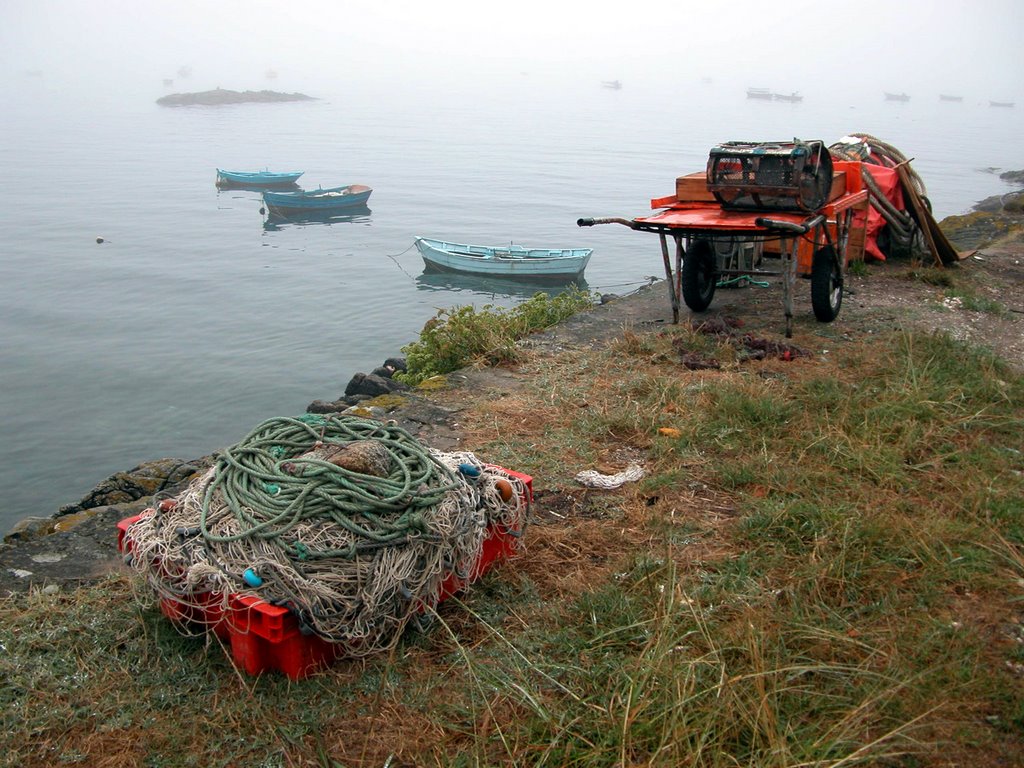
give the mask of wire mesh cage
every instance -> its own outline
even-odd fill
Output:
[[[821,140],[803,141],[796,139],[790,142],[727,142],[711,149],[707,166],[707,187],[724,208],[745,209],[815,211],[828,201],[832,185],[833,167],[829,152]]]

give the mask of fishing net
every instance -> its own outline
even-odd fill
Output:
[[[132,567],[145,576],[160,598],[173,601],[185,632],[204,631],[230,608],[229,595],[247,594],[291,610],[303,631],[342,645],[348,655],[365,655],[394,647],[408,622],[435,607],[447,578],[466,584],[478,564],[485,539],[491,535],[513,536],[517,544],[527,521],[526,488],[520,477],[481,462],[470,452],[444,453],[424,447],[398,426],[354,417],[307,415],[267,420],[237,444],[221,452],[213,466],[176,498],[159,502],[126,530],[124,550]]]

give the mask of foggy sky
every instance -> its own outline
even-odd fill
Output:
[[[51,82],[116,87],[159,86],[163,78],[175,78],[175,90],[268,88],[306,91],[357,79],[363,82],[422,82],[431,78],[472,79],[526,74],[551,78],[619,79],[630,84],[669,88],[673,80],[711,78],[716,81],[803,91],[824,87],[917,92],[931,97],[940,92],[1022,102],[1024,4],[1020,0],[812,2],[797,0],[778,4],[740,0],[730,3],[669,0],[617,4],[528,0],[506,3],[454,0],[419,2],[292,0],[4,0],[0,7],[0,83],[36,70]],[[187,81],[176,74],[185,65],[193,71]],[[279,73],[273,84],[265,78],[268,68]]]

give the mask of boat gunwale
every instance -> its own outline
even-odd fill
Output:
[[[270,191],[265,194],[287,200],[308,199],[321,199],[329,195],[338,196],[352,196],[374,191],[370,186],[359,184],[353,184],[327,188],[320,188],[313,190],[297,190],[278,192]]]

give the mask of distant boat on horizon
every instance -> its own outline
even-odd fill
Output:
[[[904,93],[895,94],[895,93],[884,92],[885,100],[890,101],[908,102],[910,100],[910,96],[908,94]]]
[[[772,94],[768,88],[758,88],[748,87],[746,91],[746,95],[748,99],[761,99],[770,100],[773,98]]]
[[[621,82],[617,80],[611,81],[603,81],[602,83],[603,87],[611,89],[618,90],[622,88]]]
[[[801,102],[804,97],[797,92],[793,92],[789,94],[773,93],[772,98],[777,101],[794,102]]]
[[[962,102],[964,97],[954,95],[940,94],[939,99],[940,101],[953,102]]]
[[[1010,108],[1014,107],[1014,102],[1007,102],[991,101],[990,99],[989,103],[990,107],[1006,107]]]

